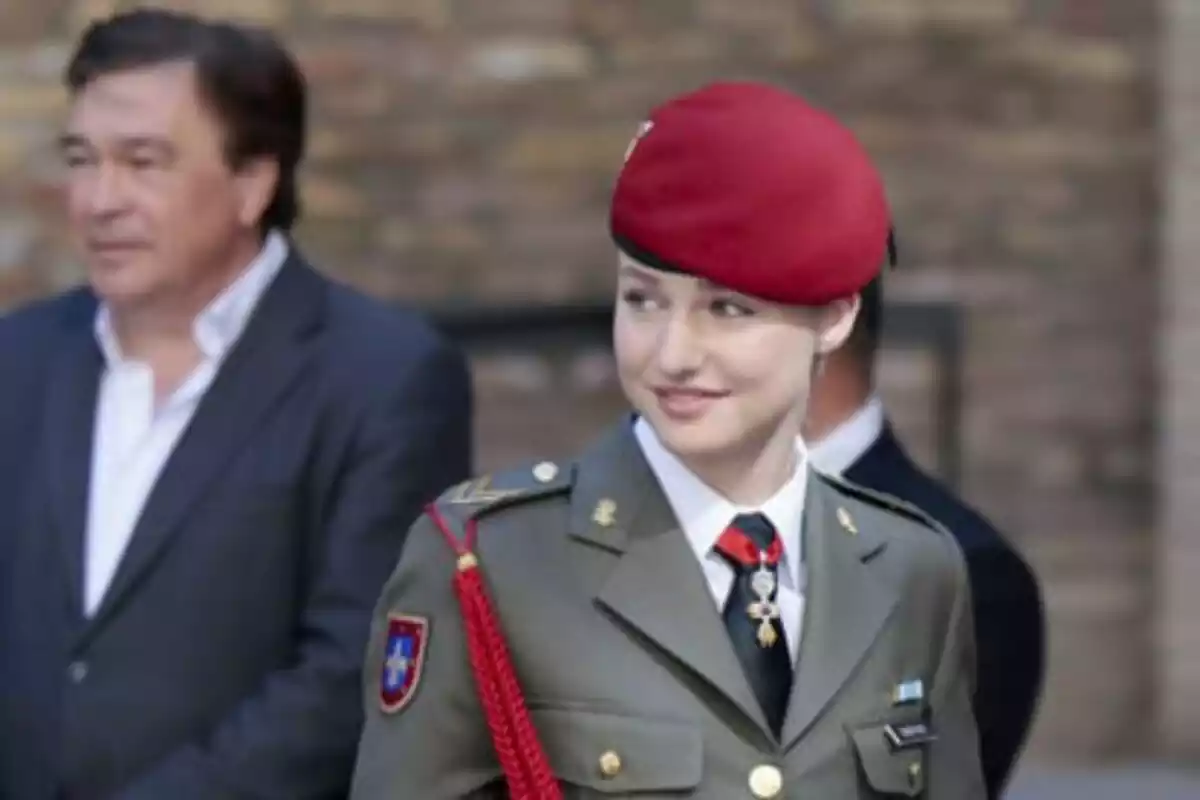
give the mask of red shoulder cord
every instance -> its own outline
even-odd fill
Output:
[[[529,715],[500,625],[489,596],[474,552],[477,535],[475,519],[466,521],[465,541],[459,540],[434,504],[428,504],[425,511],[457,554],[455,586],[462,613],[470,659],[479,697],[492,738],[495,750],[506,780],[511,800],[561,800],[562,794]]]

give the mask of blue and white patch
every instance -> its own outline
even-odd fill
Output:
[[[380,707],[384,713],[391,714],[399,712],[411,701],[419,684],[423,668],[429,629],[428,620],[422,617],[394,614],[389,614],[382,671],[380,681]]]

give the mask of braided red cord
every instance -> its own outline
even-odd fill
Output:
[[[458,570],[454,581],[463,617],[469,654],[478,694],[506,782],[511,800],[561,800],[562,796],[529,715],[510,655],[473,551],[477,534],[475,520],[468,520],[465,535],[465,543],[460,543],[436,507],[431,504],[425,510],[458,555]]]
[[[466,571],[460,571],[456,577],[456,584],[467,625],[467,642],[480,700],[491,732],[495,751],[507,779],[510,798],[532,798],[529,777],[508,709],[508,704],[497,679],[494,663],[488,651],[487,633],[484,612],[479,607],[479,570],[471,569]]]

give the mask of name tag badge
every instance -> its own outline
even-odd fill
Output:
[[[896,725],[889,724],[884,727],[884,734],[893,751],[906,750],[922,746],[936,741],[938,737],[932,730],[929,725],[923,722]]]

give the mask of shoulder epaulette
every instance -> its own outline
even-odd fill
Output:
[[[480,561],[476,551],[479,516],[505,506],[562,491],[571,485],[569,476],[555,464],[546,460],[527,470],[514,470],[471,480],[449,490],[436,502],[426,507],[426,514],[456,554],[453,583],[459,604],[469,662],[487,725],[508,790],[505,796],[545,800],[562,800],[563,796],[531,717],[497,613],[481,571]]]
[[[831,475],[817,470],[816,474],[828,484],[840,492],[865,502],[899,514],[940,532],[945,528],[925,511],[910,503],[892,495],[867,488],[838,476]]]
[[[476,477],[459,484],[443,493],[437,500],[438,506],[451,510],[454,515],[463,518],[475,518],[514,504],[564,491],[570,487],[570,471],[550,461],[543,461],[534,465]]]

